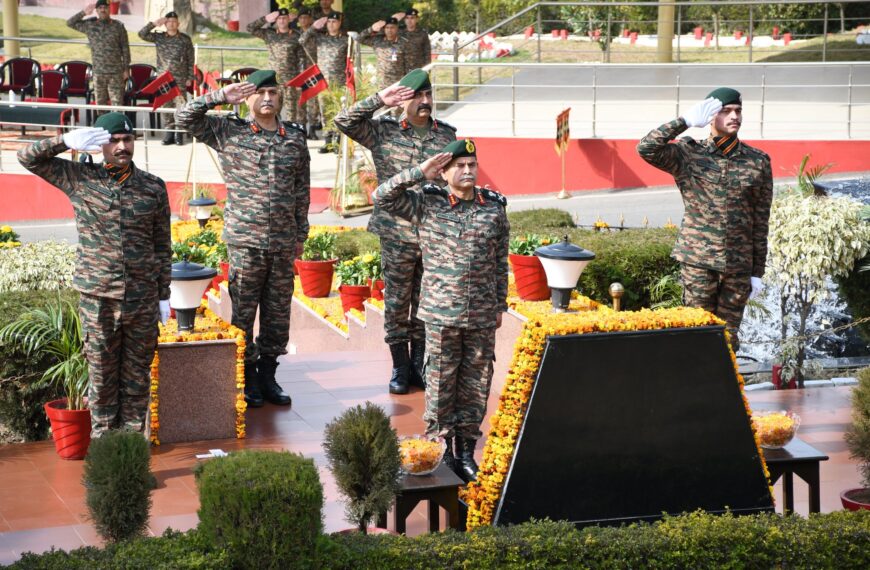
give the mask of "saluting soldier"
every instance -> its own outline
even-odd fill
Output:
[[[245,82],[232,84],[195,99],[176,112],[177,125],[218,151],[228,190],[223,239],[227,244],[230,265],[229,288],[232,305],[232,324],[246,332],[245,373],[245,393],[248,404],[253,407],[262,406],[265,400],[278,405],[290,405],[291,399],[275,381],[277,358],[287,352],[291,303],[294,287],[293,263],[309,233],[308,212],[310,200],[310,157],[302,125],[278,120],[282,95],[273,70],[259,70],[249,75]],[[246,102],[251,113],[250,118],[206,116],[208,111],[222,104],[237,104]],[[253,327],[259,305],[259,334],[255,343]]]
[[[431,44],[428,31],[418,27],[419,17],[419,12],[416,8],[411,8],[404,13],[404,17],[400,19],[405,25],[405,29],[400,32],[400,36],[407,41],[407,64],[410,69],[422,68],[431,63]]]
[[[348,38],[341,28],[343,15],[339,12],[331,12],[329,16],[319,19],[307,30],[303,33],[301,41],[305,46],[309,41],[316,55],[316,60],[330,87],[344,85],[346,77],[346,67],[348,52]],[[330,129],[325,138],[325,145],[319,150],[323,153],[328,152],[328,144],[334,142],[334,132]],[[309,122],[314,121],[313,117],[309,114]],[[325,27],[327,33],[321,33]],[[316,99],[312,98],[309,102]]]
[[[474,458],[476,443],[480,436],[492,379],[496,328],[501,326],[503,313],[507,310],[509,223],[505,210],[506,200],[500,193],[476,186],[478,166],[473,140],[456,140],[419,165],[398,173],[375,191],[374,199],[381,208],[411,222],[419,232],[424,262],[422,294],[418,315],[426,324],[426,391],[424,417],[427,435],[444,437],[448,446],[443,460],[466,482],[475,480],[478,468]],[[407,191],[422,183],[422,192]],[[447,183],[447,189],[431,182],[436,180]]]
[[[450,125],[432,118],[432,89],[428,72],[418,69],[409,73],[399,82],[341,111],[335,118],[336,128],[371,151],[379,183],[384,183],[398,172],[418,164],[436,153],[455,138],[456,129]],[[394,394],[407,394],[410,385],[424,387],[422,372],[425,343],[423,323],[416,316],[423,270],[422,257],[416,230],[409,221],[382,208],[376,203],[367,229],[380,237],[382,265],[385,283],[384,298],[385,342],[389,345],[393,365],[388,391]],[[401,106],[404,110],[399,120],[388,114],[372,117],[379,108]],[[410,341],[410,363],[408,345]]]
[[[379,20],[361,32],[359,36],[359,42],[374,49],[377,59],[377,69],[376,80],[378,88],[382,89],[393,84],[398,81],[411,69],[408,65],[407,56],[407,42],[398,35],[398,19],[394,16],[386,20]]]
[[[194,48],[190,36],[179,31],[179,25],[178,14],[174,11],[170,11],[164,17],[152,22],[147,23],[138,33],[139,37],[145,41],[155,43],[157,54],[157,67],[159,72],[169,71],[180,89],[183,93],[187,87],[192,86],[194,79]],[[170,131],[175,128],[174,113],[173,115],[163,115],[166,119],[166,128],[170,129],[163,138],[162,145],[168,145],[174,143],[178,145],[184,145],[183,133]],[[178,95],[173,101],[165,103],[164,107],[172,106],[179,109],[186,101],[184,95]],[[162,25],[166,26],[166,32],[156,32],[152,30]]]
[[[742,101],[740,93],[731,88],[718,88],[682,116],[653,130],[638,143],[637,152],[648,163],[673,175],[682,195],[685,210],[680,233],[671,256],[680,262],[685,304],[712,312],[724,320],[735,352],[739,349],[738,333],[747,301],[760,293],[766,265],[768,228],[773,186],[770,159],[767,154],[738,140],[738,132],[742,123]],[[685,137],[674,143],[670,142],[690,127],[704,127],[711,124],[710,136],[704,142]]]
[[[128,35],[124,26],[120,21],[110,19],[109,0],[97,0],[97,2],[89,4],[81,11],[72,16],[66,23],[69,27],[86,35],[92,54],[93,76],[96,105],[124,105],[125,82],[129,75],[130,55]],[[97,17],[85,19],[84,17],[96,11]]]
[[[283,8],[251,22],[247,27],[248,32],[261,39],[266,43],[269,53],[269,68],[277,72],[277,80],[283,91],[283,117],[294,122],[304,122],[303,114],[298,105],[299,95],[299,89],[283,86],[286,82],[294,78],[300,71],[299,63],[300,53],[300,32],[290,27],[290,23],[296,19],[296,15]]]
[[[91,411],[92,437],[98,437],[110,429],[123,428],[142,431],[147,410],[150,382],[150,369],[157,343],[159,318],[165,323],[169,313],[171,265],[170,208],[165,184],[160,178],[139,169],[133,164],[134,137],[132,124],[123,113],[107,113],[97,118],[94,128],[79,129],[35,143],[18,151],[18,160],[24,167],[64,192],[70,199],[74,210],[79,240],[77,265],[73,285],[80,293],[79,311],[83,330],[84,350],[89,372],[88,404]],[[102,151],[104,162],[97,164],[66,160],[56,156],[66,151]]]

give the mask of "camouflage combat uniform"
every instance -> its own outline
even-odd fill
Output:
[[[207,111],[226,102],[223,90],[217,90],[192,100],[176,113],[177,125],[218,151],[227,185],[227,198],[223,239],[227,243],[230,265],[229,287],[232,305],[232,324],[246,332],[246,363],[253,364],[259,356],[274,359],[287,352],[291,303],[294,287],[294,263],[297,245],[306,241],[309,232],[308,211],[310,200],[310,158],[302,126],[292,123],[283,123],[277,132],[264,131],[253,122],[232,115],[228,117],[206,116]],[[253,330],[258,304],[260,308],[259,335],[255,344]]]
[[[23,166],[67,194],[73,205],[79,239],[76,270],[73,285],[81,294],[79,310],[83,329],[84,354],[88,362],[90,381],[88,393],[94,437],[112,428],[125,427],[140,431],[144,428],[150,385],[150,366],[153,360],[158,337],[159,301],[170,297],[171,259],[170,210],[166,188],[162,180],[131,165],[131,175],[119,185],[103,166],[60,159],[55,156],[68,149],[59,135],[21,149],[17,157]]]
[[[92,59],[95,100],[97,105],[124,105],[125,80],[123,76],[128,70],[131,61],[128,37],[125,27],[120,21],[112,19],[105,21],[98,18],[85,18],[85,11],[80,11],[67,20],[67,26],[86,35],[92,52]]]
[[[139,37],[145,41],[156,44],[158,74],[168,70],[172,75],[179,89],[184,93],[188,82],[194,80],[194,48],[190,37],[184,33],[178,32],[174,37],[164,32],[160,33],[153,32],[155,25],[150,21],[138,33]],[[184,94],[177,96],[173,101],[165,103],[164,107],[172,106],[179,109],[186,101]],[[166,129],[175,129],[174,114],[161,115],[166,121]]]
[[[429,35],[426,30],[418,28],[414,32],[404,29],[400,32],[400,36],[406,40],[407,50],[406,56],[408,71],[415,69],[422,68],[431,63],[431,45]]]
[[[269,68],[277,72],[277,80],[283,91],[283,101],[282,114],[286,120],[303,123],[305,119],[298,103],[300,92],[298,88],[284,87],[284,83],[296,77],[300,71],[300,33],[291,27],[288,33],[281,33],[271,26],[264,28],[266,21],[264,16],[250,23],[247,27],[248,32],[261,39],[266,43],[269,53]]]
[[[507,310],[509,224],[505,210],[506,199],[496,192],[475,187],[473,200],[460,201],[447,190],[426,181],[419,167],[413,167],[397,174],[375,191],[375,200],[382,208],[414,224],[418,230],[423,251],[424,272],[418,317],[426,323],[426,409],[424,415],[428,434],[449,438],[455,436],[476,441],[481,435],[480,426],[484,418],[492,378],[497,315]],[[409,188],[422,183],[422,192],[408,192]]]
[[[314,35],[323,35],[310,25],[307,31],[299,30],[302,35],[300,39],[299,62],[299,66],[300,72],[306,69],[315,63],[319,63],[317,48],[314,39]],[[304,118],[308,124],[313,124],[320,123],[320,112],[319,97],[311,97],[306,102],[304,106]],[[327,77],[327,81],[331,87],[331,83]],[[311,30],[315,34],[308,34]],[[325,69],[321,69],[325,74]]]
[[[399,81],[412,68],[408,66],[408,59],[407,55],[408,43],[399,35],[395,41],[388,41],[383,33],[374,33],[370,26],[360,33],[358,40],[361,44],[369,46],[374,49],[377,59],[377,72],[376,77],[377,89],[382,89]]]
[[[675,143],[669,143],[688,128],[684,120],[679,118],[654,129],[637,146],[638,154],[650,164],[673,175],[682,195],[685,211],[679,237],[671,255],[681,263],[681,274],[684,286],[684,303],[689,306],[704,308],[725,320],[735,352],[739,346],[737,335],[750,292],[750,277],[763,277],[767,253],[768,222],[772,198],[772,175],[769,155],[740,141],[727,155],[720,149],[713,137],[701,142],[686,137]]]
[[[423,267],[416,229],[409,221],[384,210],[376,203],[367,229],[380,237],[382,263],[385,285],[384,294],[386,343],[391,344],[412,341],[422,341],[424,337],[423,323],[416,317]],[[428,133],[422,139],[406,119],[383,115],[373,119],[373,114],[384,105],[379,96],[375,94],[338,113],[335,119],[337,129],[371,151],[379,183],[384,183],[397,173],[420,163],[437,153],[456,138],[454,126],[433,119]]]
[[[346,84],[346,66],[348,51],[348,36],[342,32],[337,36],[332,36],[327,33],[321,33],[312,26],[303,33],[301,41],[316,60],[330,88]],[[307,102],[309,123],[319,121],[319,109],[317,105],[317,98],[312,98]]]

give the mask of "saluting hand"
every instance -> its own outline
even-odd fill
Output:
[[[153,22],[154,26],[157,27],[164,25],[166,21],[166,17],[163,17],[159,18]]]
[[[251,83],[245,81],[245,82],[231,84],[222,88],[227,103],[232,104],[237,104],[242,102],[250,96],[256,93],[257,91],[256,87]]]
[[[414,98],[414,90],[404,86],[400,86],[398,82],[397,82],[378,92],[378,95],[383,102],[385,106],[390,107],[397,106],[403,102]]]
[[[95,9],[96,5],[95,3],[90,3],[85,6],[85,7],[83,11],[87,15],[91,14]]]
[[[713,118],[722,108],[722,102],[715,98],[711,97],[693,106],[687,113],[682,116],[689,127],[703,127],[709,124]]]
[[[385,20],[380,20],[376,22],[371,26],[372,31],[376,33],[380,31],[381,31],[386,24]]]
[[[420,167],[424,175],[427,180],[436,180],[451,161],[452,161],[453,157],[451,153],[442,152],[434,155],[422,163]]]
[[[64,134],[62,137],[63,142],[69,149],[79,151],[97,151],[102,149],[102,145],[109,144],[111,136],[105,128],[98,127],[92,128],[82,128],[73,130]]]
[[[274,11],[266,15],[265,19],[267,23],[274,23],[279,15],[279,11]]]
[[[404,12],[398,12],[394,14],[391,16],[399,21],[401,21],[406,15],[406,13]]]
[[[323,28],[326,24],[328,18],[325,16],[316,20],[313,24],[314,28],[319,30]]]

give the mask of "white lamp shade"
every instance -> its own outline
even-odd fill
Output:
[[[171,295],[170,296],[170,307],[177,310],[184,309],[194,309],[200,306],[201,299],[212,279],[208,278],[189,280],[173,280],[170,284]]]
[[[548,286],[552,288],[565,289],[571,289],[575,288],[580,276],[585,268],[588,264],[590,260],[567,260],[553,259],[539,256],[547,276]]]
[[[212,206],[195,206],[195,216],[197,220],[209,219],[211,215]]]

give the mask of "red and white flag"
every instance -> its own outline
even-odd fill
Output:
[[[141,89],[140,93],[144,95],[152,95],[153,99],[152,110],[155,110],[176,97],[183,95],[172,75],[168,70],[159,75],[150,83]]]
[[[570,136],[569,119],[570,108],[567,108],[558,115],[556,121],[557,125],[555,143],[555,150],[560,156],[567,150]]]
[[[329,87],[322,73],[317,64],[313,64],[298,75],[286,83],[285,86],[296,87],[301,89],[299,104],[300,108],[310,99]]]
[[[356,98],[355,75],[355,71],[352,59],[348,56],[346,59],[346,86],[350,95],[350,101],[355,102]]]

